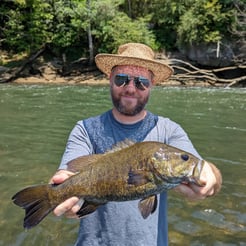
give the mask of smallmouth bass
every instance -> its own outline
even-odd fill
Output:
[[[24,228],[32,228],[41,222],[54,208],[67,199],[74,196],[81,198],[85,201],[77,214],[81,218],[95,211],[98,207],[111,201],[124,201],[141,199],[139,202],[139,209],[144,219],[156,210],[157,204],[157,194],[167,190],[173,188],[181,183],[187,183],[191,182],[201,186],[204,184],[200,181],[200,174],[205,161],[199,159],[191,154],[171,146],[158,142],[150,142],[131,143],[126,144],[122,147],[117,147],[110,151],[103,154],[99,154],[84,156],[78,158],[68,163],[68,170],[77,173],[60,184],[56,185],[50,184],[33,186],[25,188],[14,195],[12,199],[15,204],[25,209]]]

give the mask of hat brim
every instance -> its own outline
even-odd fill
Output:
[[[120,65],[132,65],[137,66],[144,67],[151,71],[152,71],[153,75],[154,75],[153,82],[155,84],[159,82],[163,82],[167,79],[173,74],[173,70],[169,65],[162,62],[157,61],[153,60],[149,60],[140,58],[125,56],[110,54],[99,54],[95,57],[95,61],[99,69],[108,76],[109,76],[113,67]]]

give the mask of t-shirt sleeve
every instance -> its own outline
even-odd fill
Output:
[[[59,169],[67,169],[67,163],[74,159],[75,159],[81,156],[92,154],[93,150],[89,137],[84,127],[83,122],[84,121],[79,121],[75,126],[69,135],[65,150],[63,154]]]
[[[190,153],[199,158],[202,159],[202,158],[194,147],[186,132],[184,130],[180,125],[174,122],[167,118],[161,117],[159,115],[158,121],[155,128],[152,129],[144,141],[158,141],[183,150]]]
[[[176,124],[176,127],[174,127],[172,133],[170,137],[169,135],[168,144],[170,145],[183,150],[190,153],[199,158],[202,159],[202,158],[194,147],[192,143],[187,134],[180,125]]]

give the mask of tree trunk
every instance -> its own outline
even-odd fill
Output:
[[[93,64],[94,60],[93,43],[91,28],[91,9],[90,0],[87,0],[87,7],[89,14],[89,23],[87,31],[88,38],[89,50],[89,65],[91,66]]]

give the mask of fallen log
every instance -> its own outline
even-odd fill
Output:
[[[4,77],[0,79],[0,83],[7,83],[12,81],[18,78],[21,74],[27,67],[32,65],[32,64],[37,58],[43,54],[46,49],[46,48],[45,44],[43,47],[38,50],[38,51],[31,55],[27,59],[23,64],[22,66],[13,71],[13,73],[8,77],[2,76]]]
[[[242,64],[241,64],[237,66],[232,66],[220,68],[212,69],[202,69],[197,67],[186,61],[181,60],[177,59],[170,59],[172,66],[174,69],[174,74],[171,79],[182,81],[182,84],[186,84],[190,80],[199,82],[200,80],[205,81],[211,85],[215,87],[216,83],[220,83],[227,84],[226,86],[227,88],[235,85],[241,83],[246,84],[246,65]],[[237,77],[228,79],[226,78],[222,78],[217,76],[218,73],[227,71],[228,72],[235,70],[235,69],[239,69],[243,71],[242,74],[244,75]]]

